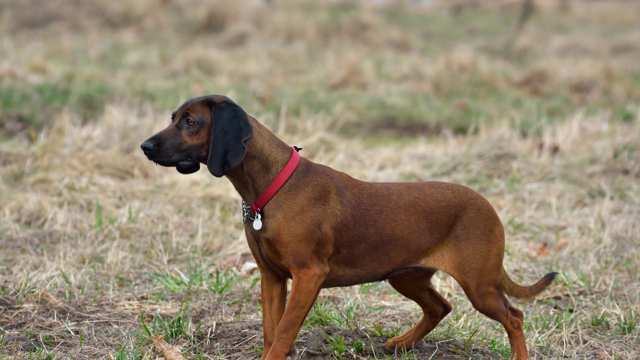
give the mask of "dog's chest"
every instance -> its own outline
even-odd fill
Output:
[[[245,229],[249,246],[256,261],[263,264],[271,270],[281,275],[289,277],[289,272],[281,253],[279,249],[274,245],[274,241],[267,236],[267,235],[252,229],[252,224],[245,224]]]

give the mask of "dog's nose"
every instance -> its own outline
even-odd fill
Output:
[[[149,154],[153,152],[156,148],[156,143],[150,140],[147,140],[141,144],[141,148],[145,154]]]

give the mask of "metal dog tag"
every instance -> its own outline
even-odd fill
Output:
[[[254,230],[258,231],[262,229],[263,223],[262,225],[261,214],[259,213],[257,213],[253,221],[252,226]]]

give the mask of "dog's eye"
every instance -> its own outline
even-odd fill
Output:
[[[190,117],[189,117],[185,119],[185,123],[187,127],[192,127],[196,125],[196,123],[194,119]]]

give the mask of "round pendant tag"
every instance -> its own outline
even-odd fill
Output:
[[[255,219],[253,221],[252,225],[253,229],[257,231],[262,229],[262,223],[260,215],[256,215]]]

